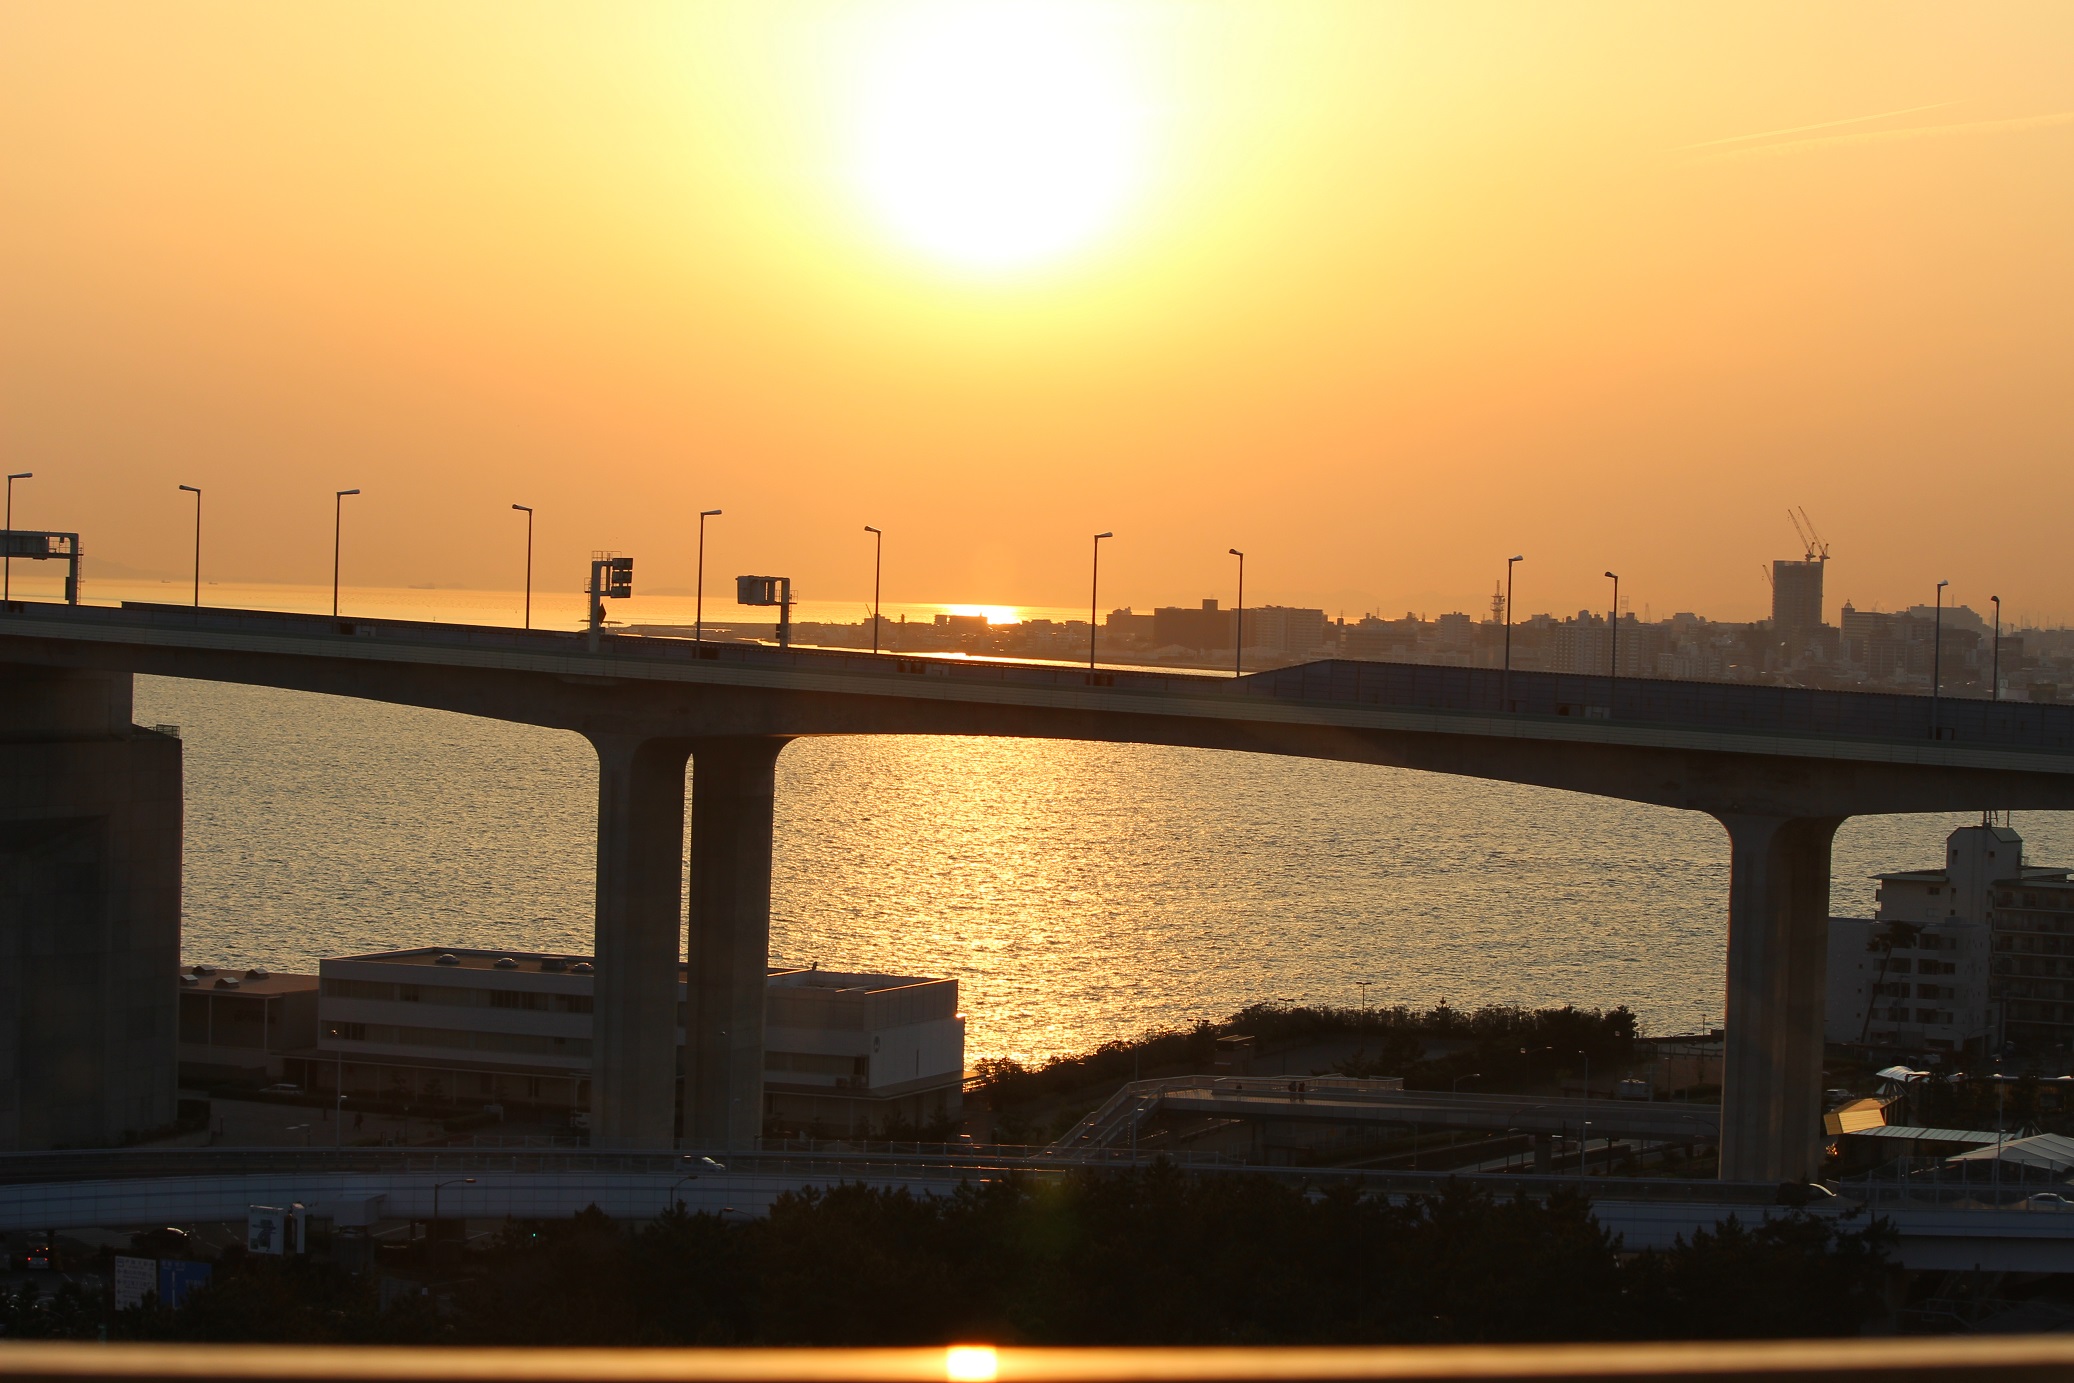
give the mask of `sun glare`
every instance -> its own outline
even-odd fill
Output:
[[[866,52],[853,124],[852,173],[877,220],[899,241],[938,261],[975,271],[1006,271],[1054,260],[1084,246],[1115,225],[1141,185],[1146,151],[1145,104],[1129,70],[1113,12],[1057,0],[961,0],[906,9]]]
[[[961,616],[983,616],[991,626],[1019,623],[1021,618],[1019,611],[1016,607],[995,605],[954,604],[946,607],[946,613]]]

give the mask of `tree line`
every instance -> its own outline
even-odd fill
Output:
[[[1542,1200],[1499,1198],[1464,1184],[1394,1203],[1339,1184],[1321,1191],[1251,1174],[1193,1175],[1160,1165],[1049,1178],[1008,1177],[934,1196],[856,1185],[784,1195],[765,1219],[671,1211],[640,1225],[616,1222],[592,1209],[571,1220],[507,1224],[490,1245],[444,1265],[353,1275],[327,1263],[230,1255],[177,1312],[149,1305],[110,1317],[81,1299],[37,1305],[0,1297],[0,1322],[10,1336],[108,1331],[113,1338],[228,1341],[581,1345],[909,1345],[975,1341],[1055,1345],[1460,1342],[1777,1337],[1853,1335],[1885,1311],[1888,1232],[1794,1213],[1746,1224],[1732,1217],[1663,1251],[1629,1252],[1596,1222],[1585,1198],[1559,1191]]]

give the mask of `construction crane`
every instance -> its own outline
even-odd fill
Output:
[[[1829,558],[1829,544],[1821,539],[1803,506],[1797,511],[1789,507],[1788,516],[1804,547],[1804,560],[1826,562]]]

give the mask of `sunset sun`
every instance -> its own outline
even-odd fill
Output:
[[[996,2],[919,6],[883,32],[864,54],[852,124],[851,170],[859,191],[884,231],[911,249],[945,264],[978,271],[1014,270],[1054,260],[1089,245],[1117,223],[1140,187],[1145,155],[1144,103],[1117,37],[1100,11],[1073,6]]]

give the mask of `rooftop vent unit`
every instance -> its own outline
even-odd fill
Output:
[[[511,970],[518,968],[518,962],[510,956],[501,956],[494,963],[494,968],[501,970]]]
[[[182,985],[187,986],[194,986],[198,984],[198,977],[191,974],[183,974],[179,977]]]
[[[441,953],[435,959],[435,964],[443,966],[458,966],[460,962],[459,957],[451,953]]]
[[[245,974],[245,979],[256,980],[266,980],[270,978],[270,971],[263,967],[254,967],[248,969]]]
[[[207,976],[216,973],[215,967],[203,964],[196,964],[191,967],[191,973],[197,976]]]
[[[236,989],[240,987],[240,980],[227,976],[220,976],[215,982],[215,989]]]
[[[580,962],[571,967],[571,973],[579,975],[590,975],[595,973],[595,966],[589,962]]]

